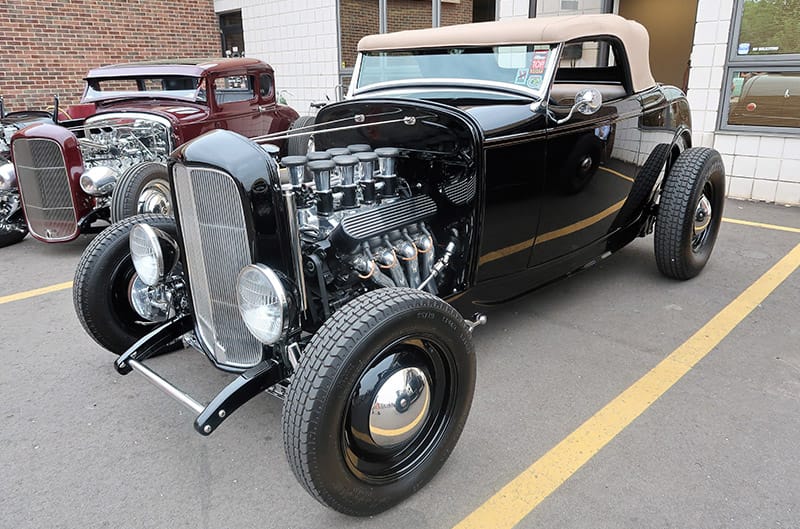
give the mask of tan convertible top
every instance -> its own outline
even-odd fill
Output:
[[[358,52],[369,51],[393,50],[463,46],[487,46],[568,42],[579,38],[608,35],[618,38],[624,45],[630,65],[633,88],[637,93],[656,84],[650,70],[649,57],[649,36],[646,29],[639,23],[611,14],[531,18],[517,18],[498,21],[467,24],[366,36],[359,41]]]

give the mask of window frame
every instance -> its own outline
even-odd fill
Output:
[[[736,73],[750,71],[779,72],[800,72],[800,53],[763,55],[739,55],[738,51],[745,0],[734,0],[728,43],[728,52],[723,74],[723,83],[717,122],[717,130],[726,132],[783,135],[800,135],[800,127],[791,127],[752,125],[732,125],[728,123],[728,119],[731,106],[731,97],[733,78]]]

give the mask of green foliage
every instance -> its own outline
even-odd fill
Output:
[[[740,34],[739,43],[750,43],[751,47],[750,54],[777,54],[800,53],[800,0],[745,0]],[[778,47],[778,51],[757,51],[753,48]]]

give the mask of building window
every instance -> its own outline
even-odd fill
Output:
[[[796,31],[800,20],[800,0],[736,0],[732,33],[726,71],[725,95],[722,99],[720,128],[724,130],[745,130],[800,133],[800,125],[800,34]]]
[[[240,57],[244,56],[244,47],[243,28],[241,10],[219,15],[219,24],[221,33],[222,49],[223,56],[232,57]]]

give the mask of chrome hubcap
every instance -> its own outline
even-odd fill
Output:
[[[707,229],[711,221],[712,215],[712,210],[710,202],[705,194],[703,194],[698,203],[694,216],[694,233],[696,237],[701,236],[703,232]]]
[[[369,432],[375,444],[384,448],[399,445],[409,440],[421,429],[428,415],[430,407],[430,385],[425,373],[420,369],[413,366],[396,371],[381,385],[376,394],[371,407],[369,422]]]
[[[140,194],[137,203],[137,213],[152,213],[171,214],[171,210],[169,184],[164,180],[159,179],[151,181],[147,184]]]
[[[170,295],[163,286],[151,287],[147,285],[135,274],[130,282],[128,293],[128,300],[131,306],[144,320],[152,322],[164,322],[175,316],[175,312],[170,301]]]

